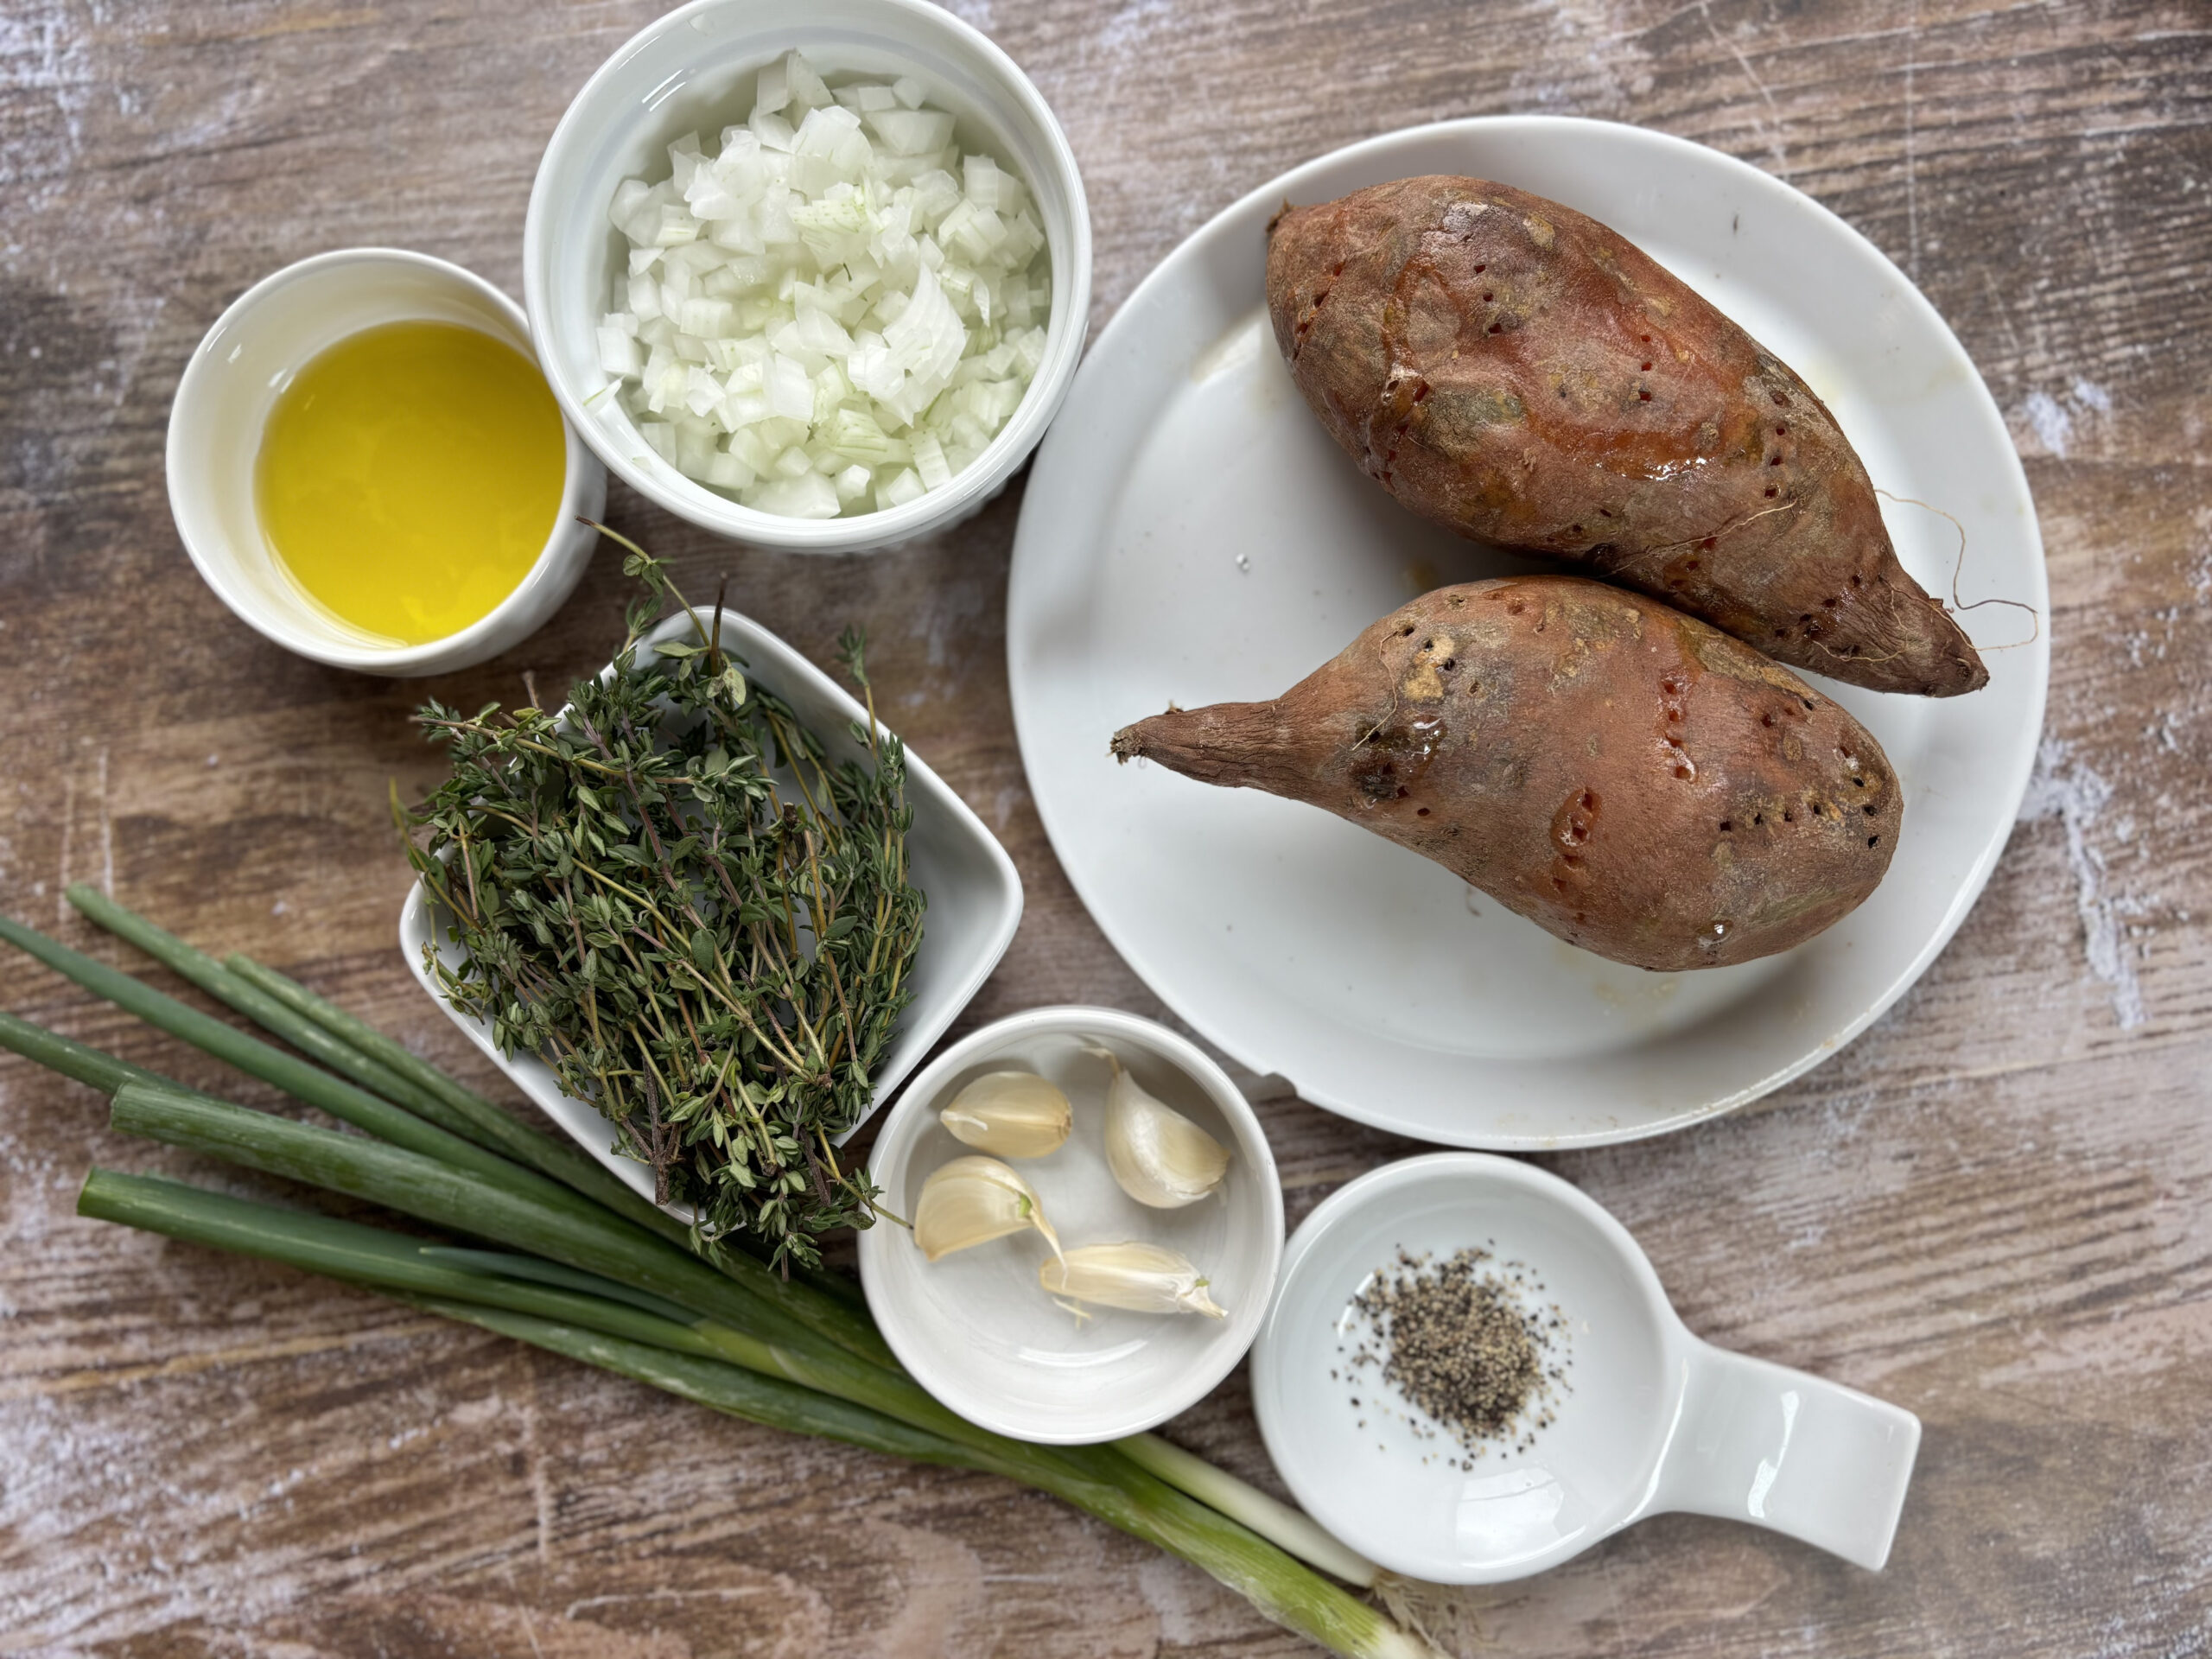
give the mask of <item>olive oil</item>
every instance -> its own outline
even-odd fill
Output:
[[[410,645],[443,639],[484,618],[513,591],[546,543],[558,511],[565,475],[565,440],[558,409],[536,365],[504,341],[460,324],[413,320],[371,327],[344,339],[312,359],[283,390],[267,419],[256,462],[256,500],[264,534],[276,559],[306,595],[335,618],[378,639]]]

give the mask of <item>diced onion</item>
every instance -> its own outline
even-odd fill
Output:
[[[597,332],[598,361],[652,450],[690,477],[762,512],[817,518],[886,510],[944,487],[987,447],[1017,408],[1042,359],[1051,296],[1046,239],[1021,181],[987,154],[958,150],[952,115],[927,106],[925,87],[912,77],[830,86],[796,52],[761,71],[747,121],[724,128],[711,152],[696,133],[671,143],[666,179],[623,181],[608,209],[630,251]]]

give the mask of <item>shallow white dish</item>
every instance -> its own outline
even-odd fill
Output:
[[[262,430],[276,400],[301,369],[321,352],[361,330],[395,321],[422,320],[455,323],[492,336],[537,362],[524,311],[508,296],[471,271],[434,257],[399,249],[356,247],[312,256],[262,278],[224,311],[189,359],[173,399],[166,438],[166,485],[179,535],[201,577],[239,618],[271,641],[316,662],[394,677],[449,672],[482,662],[518,644],[550,619],[578,582],[598,543],[597,532],[582,522],[604,512],[606,470],[564,417],[565,470],[563,495],[543,550],[512,593],[476,623],[440,639],[405,645],[356,629],[308,597],[273,554],[258,518],[254,479]]]
[[[1449,536],[1395,505],[1341,454],[1301,401],[1275,349],[1263,306],[1264,223],[1283,200],[1320,201],[1386,179],[1442,171],[1492,177],[1563,201],[1620,229],[1790,362],[1834,410],[1880,487],[1942,506],[1966,527],[1965,599],[2001,596],[2049,611],[2040,540],[2022,471],[1988,392],[1942,320],[1892,264],[1827,210],[1757,169],[1691,143],[1622,125],[1550,118],[1494,118],[1423,127],[1351,147],[1266,184],[1197,232],[1143,282],[1097,340],[1027,485],[1007,594],[1009,677],[1020,747],[1044,824],[1077,892],[1121,954],[1178,1014],[1243,1065],[1288,1077],[1305,1098],[1368,1123],[1437,1142],[1513,1149],[1605,1143],[1660,1132],[1750,1101],[1819,1062],[1885,1010],[1936,957],[1979,894],[2014,822],[2042,724],[2048,642],[1992,653],[1985,690],[1942,702],[1827,687],[1876,734],[1904,783],[1906,810],[1896,861],[1873,899],[1826,934],[1787,956],[1726,969],[1669,976],[1618,966],[1557,941],[1420,856],[1313,808],[1109,760],[1111,733],[1164,707],[1273,696],[1333,656],[1378,614],[1441,583],[1543,567]],[[1948,594],[1958,544],[1950,524],[1915,506],[1888,508],[1901,559],[1930,591]],[[2027,637],[2024,613],[1993,605],[1961,618],[1984,648]]]
[[[1075,1109],[1071,1139],[1047,1158],[1007,1160],[1030,1183],[1065,1248],[1134,1238],[1179,1250],[1200,1268],[1227,1317],[1154,1316],[1102,1308],[1080,1323],[1040,1289],[1037,1274],[1049,1247],[1032,1230],[926,1262],[906,1228],[884,1220],[859,1234],[859,1265],[871,1313],[900,1362],[940,1402],[976,1424],[1029,1442],[1083,1445],[1152,1428],[1197,1402],[1228,1375],[1252,1343],[1274,1285],[1285,1231],[1280,1183],[1265,1135],[1252,1109],[1222,1070],[1189,1041],[1150,1021],[1116,1010],[1079,1007],[1032,1009],[974,1033],[946,1049],[909,1087],[880,1131],[869,1165],[887,1207],[911,1220],[922,1182],[943,1163],[971,1152],[940,1124],[937,1113],[971,1077],[990,1070],[1033,1069],[1062,1087]],[[1207,1130],[1233,1154],[1222,1193],[1177,1211],[1147,1210],[1118,1189],[1105,1162],[1102,1133],[1106,1064],[1080,1052],[1085,1040],[1111,1047],[1141,1084]]]
[[[1004,953],[1019,924],[1024,896],[1012,860],[982,823],[920,758],[907,750],[906,797],[913,816],[907,842],[912,879],[927,899],[922,939],[910,981],[914,994],[878,1071],[866,1122],[893,1094],[977,991]],[[440,992],[423,960],[424,946],[434,944],[448,964],[463,961],[465,954],[435,927],[426,892],[418,880],[404,905],[398,925],[403,952],[420,984],[474,1043],[542,1110],[641,1196],[652,1198],[654,1183],[646,1165],[613,1151],[612,1128],[592,1104],[563,1093],[554,1070],[534,1054],[501,1054],[488,1023],[456,1010]],[[865,748],[849,734],[852,721],[866,722],[866,709],[842,687],[777,636],[747,617],[724,610],[718,639],[746,664],[749,680],[780,696],[823,742],[830,762],[865,756]],[[690,635],[691,623],[680,610],[646,635],[648,645]],[[671,1205],[668,1211],[688,1223],[693,1218],[689,1205]],[[832,1139],[842,1145],[859,1125]]]
[[[652,22],[616,52],[579,91],[548,144],[532,188],[524,235],[524,302],[551,386],[565,413],[609,468],[657,505],[707,530],[759,545],[797,551],[849,552],[876,549],[944,529],[976,512],[1031,454],[1062,403],[1075,373],[1088,327],[1092,241],[1085,196],[1072,149],[1042,95],[1001,48],[961,18],[925,0],[693,0]],[[694,129],[710,134],[746,118],[758,71],[795,48],[827,76],[912,74],[925,84],[931,106],[954,114],[963,149],[984,149],[1017,174],[1030,191],[1047,238],[1052,295],[1045,355],[1021,403],[986,449],[944,486],[899,507],[824,521],[760,512],[683,475],[646,445],[599,365],[595,334],[627,245],[607,216],[616,187],[627,176],[666,177],[668,143]]]
[[[1784,1533],[1875,1571],[1885,1563],[1916,1455],[1921,1426],[1912,1413],[1832,1382],[1706,1344],[1681,1325],[1642,1249],[1611,1215],[1571,1185],[1522,1162],[1484,1154],[1439,1154],[1389,1165],[1345,1185],[1315,1209],[1290,1241],[1278,1294],[1253,1351],[1254,1410],[1275,1466],[1305,1510],[1345,1544],[1399,1573],[1443,1584],[1495,1583],[1544,1571],[1647,1515],[1675,1510],[1732,1518]],[[1346,1364],[1366,1324],[1348,1305],[1401,1250],[1442,1258],[1471,1246],[1531,1269],[1543,1287],[1523,1307],[1557,1306],[1567,1329],[1552,1353],[1567,1360],[1550,1425],[1535,1429],[1526,1449],[1488,1447],[1471,1459],[1447,1435],[1422,1439],[1376,1369]]]

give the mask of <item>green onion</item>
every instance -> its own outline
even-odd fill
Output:
[[[207,1153],[241,1165],[375,1202],[441,1227],[499,1242],[648,1292],[774,1344],[796,1366],[798,1354],[824,1376],[891,1374],[840,1345],[836,1332],[784,1325],[775,1305],[753,1293],[754,1281],[772,1288],[780,1282],[756,1262],[751,1278],[742,1284],[674,1246],[588,1205],[547,1204],[539,1188],[549,1185],[508,1165],[506,1179],[489,1179],[404,1147],[343,1135],[201,1096],[130,1082],[115,1095],[111,1122],[118,1130]],[[925,1401],[928,1396],[902,1376],[895,1379]]]
[[[1379,1573],[1376,1565],[1344,1545],[1301,1512],[1281,1503],[1237,1478],[1154,1434],[1139,1433],[1113,1443],[1123,1455],[1163,1481],[1235,1520],[1294,1555],[1359,1588],[1371,1588]]]
[[[444,1099],[454,1110],[476,1122],[511,1155],[596,1197],[607,1185],[619,1191],[623,1202],[609,1205],[638,1219],[632,1205],[649,1212],[659,1224],[654,1230],[715,1260],[718,1258],[712,1248],[699,1250],[690,1229],[649,1204],[587,1158],[582,1160],[599,1180],[588,1185],[542,1159],[541,1146],[569,1150],[518,1122],[504,1110],[374,1027],[283,974],[243,954],[234,953],[225,959],[223,967],[315,1023],[363,1056]],[[791,1276],[855,1309],[865,1306],[850,1280],[825,1270],[793,1264]],[[727,1248],[741,1241],[718,1241]]]
[[[111,1095],[125,1083],[134,1081],[171,1088],[185,1093],[194,1092],[171,1079],[102,1051],[77,1042],[10,1014],[0,1013],[0,1046],[60,1074]]]
[[[76,1206],[80,1215],[133,1226],[213,1248],[275,1261],[334,1278],[391,1290],[474,1301],[576,1324],[709,1357],[720,1357],[715,1346],[695,1331],[696,1317],[671,1302],[639,1306],[639,1294],[592,1274],[575,1274],[568,1283],[546,1283],[540,1275],[490,1270],[488,1262],[526,1261],[499,1253],[453,1250],[369,1225],[231,1197],[165,1179],[126,1174],[95,1166],[87,1176]]]
[[[893,1455],[996,1473],[1039,1488],[1186,1560],[1240,1591],[1272,1618],[1341,1653],[1367,1659],[1418,1659],[1430,1649],[1376,1611],[1305,1569],[1245,1528],[1103,1450],[1036,1447],[969,1429],[957,1439],[905,1421],[869,1401],[833,1397],[775,1376],[727,1363],[698,1329],[599,1294],[508,1276],[517,1257],[417,1243],[378,1229],[205,1192],[184,1184],[95,1169],[79,1199],[79,1212],[371,1285],[411,1305],[531,1343],[764,1425],[832,1438]]]
[[[1169,1484],[1237,1518],[1306,1561],[1354,1584],[1370,1584],[1375,1570],[1298,1513],[1217,1468],[1153,1435],[1135,1435],[1121,1451]],[[113,1091],[130,1081],[154,1084],[184,1096],[191,1092],[164,1077],[10,1015],[0,1015],[0,1046],[8,1046],[81,1081]],[[835,1319],[850,1305],[843,1302],[839,1311],[817,1304],[820,1319]],[[321,1001],[302,987],[294,987],[305,1000]],[[850,1340],[842,1340],[847,1350],[863,1352]],[[888,1362],[877,1340],[876,1356]],[[46,940],[54,954],[63,950]],[[484,1101],[486,1110],[499,1110]],[[797,1287],[789,1294],[804,1294]]]
[[[585,1207],[585,1199],[453,1133],[190,1007],[4,916],[0,916],[0,938],[16,944],[53,969],[159,1028],[385,1141],[496,1181],[516,1178],[535,1184],[565,1204]]]
[[[899,1369],[849,1290],[826,1273],[789,1283],[747,1255],[709,1265],[688,1230],[645,1228],[480,1142],[486,1113],[521,1136],[565,1151],[420,1061],[319,998],[244,957],[221,967],[108,901],[84,906],[218,995],[243,987],[259,995],[224,997],[289,1040],[286,1023],[311,1021],[337,1042],[303,1045],[354,1080],[349,1084],[2,917],[0,935],[144,1019],[385,1139],[362,1140],[232,1105],[13,1016],[0,1014],[0,1045],[115,1095],[115,1127],[353,1195],[509,1249],[463,1247],[206,1192],[180,1183],[93,1170],[79,1203],[83,1212],[361,1283],[403,1301],[598,1365],[748,1420],[930,1462],[994,1472],[1039,1487],[1202,1567],[1280,1622],[1344,1655],[1409,1659],[1434,1653],[1426,1642],[1291,1559],[1294,1554],[1363,1587],[1376,1571],[1295,1512],[1159,1438],[1143,1434],[1106,1446],[1049,1448],[1004,1440],[948,1413]],[[403,1109],[432,1097],[430,1116],[479,1132],[453,1132]]]
[[[1141,1434],[1120,1443],[1121,1449],[1135,1462],[1169,1484],[1235,1517],[1302,1559],[1363,1588],[1373,1582],[1374,1566],[1344,1548],[1300,1514],[1223,1471],[1155,1436]],[[452,1095],[468,1092],[391,1040],[280,975],[242,957],[232,957],[232,964],[240,964],[299,1012],[313,1011],[319,1023],[349,1042],[367,1039],[363,1046],[391,1051],[378,1058],[404,1059],[421,1069],[415,1080],[424,1084],[437,1078]],[[0,1014],[0,1044],[18,1047],[10,1039],[10,1027],[76,1052],[71,1074],[112,1091],[127,1080],[168,1084],[168,1080]],[[172,938],[147,923],[124,934],[139,943],[143,934],[169,941]],[[86,912],[105,922],[109,914],[137,920],[120,907],[109,903]],[[490,1103],[471,1096],[483,1110],[505,1118]],[[173,941],[181,952],[191,950],[181,941]],[[22,1050],[36,1059],[42,1056],[26,1046]],[[566,1271],[542,1262],[540,1267],[556,1272]]]
[[[502,1134],[512,1129],[533,1135],[492,1103],[462,1085],[385,1034],[312,992],[307,987],[243,954],[234,953],[223,961],[224,969],[264,992],[375,1064],[445,1101],[458,1114],[483,1122],[487,1133]]]
[[[429,1091],[421,1090],[381,1065],[365,1060],[311,1021],[299,1019],[269,994],[230,972],[224,965],[85,883],[67,887],[65,896],[81,914],[164,964],[194,986],[272,1032],[323,1065],[350,1077],[358,1085],[435,1123],[449,1133],[474,1140],[465,1120]]]
[[[239,956],[223,964],[88,885],[68,887],[67,899],[84,914],[301,1050],[353,1078],[357,1090],[29,929],[0,917],[0,934],[65,975],[160,1027],[371,1133],[439,1157],[445,1154],[423,1137],[409,1140],[404,1125],[363,1103],[365,1090],[482,1147],[520,1163],[727,1268],[727,1249],[695,1245],[692,1230],[632,1191],[579,1147],[531,1129],[391,1039],[289,980]],[[880,1360],[889,1357],[871,1325],[817,1309],[817,1319],[838,1319],[843,1344]],[[837,1298],[849,1314],[856,1306],[833,1275],[807,1270],[801,1281]]]
[[[69,901],[87,918],[160,961],[192,983],[362,1088],[455,1135],[526,1166],[669,1237],[686,1240],[690,1230],[627,1187],[580,1148],[538,1133],[413,1057],[397,1044],[388,1044],[391,1053],[375,1053],[298,1007],[276,988],[204,953],[87,885],[77,884],[66,890]],[[392,1052],[411,1063],[405,1066],[392,1064]],[[446,1085],[432,1087],[423,1073]]]
[[[111,1116],[113,1128],[379,1204],[434,1224],[499,1241],[667,1300],[727,1328],[715,1337],[725,1357],[868,1405],[949,1439],[1002,1452],[1006,1441],[954,1414],[903,1373],[877,1367],[810,1332],[783,1330],[774,1312],[695,1258],[608,1217],[594,1224],[546,1209],[530,1194],[491,1187],[470,1175],[410,1152],[202,1097],[131,1082],[117,1092]],[[1068,1455],[1071,1462],[1095,1461],[1101,1454],[1083,1450]]]
[[[524,1280],[627,1303],[655,1316],[681,1324],[695,1323],[690,1311],[662,1299],[593,1274],[581,1272],[541,1258],[516,1253],[481,1250],[447,1245],[423,1244],[419,1250],[424,1259],[468,1272]]]
[[[1140,1435],[1121,1444],[1129,1458],[1168,1484],[1239,1519],[1307,1561],[1357,1585],[1370,1583],[1374,1569],[1297,1513],[1212,1465],[1154,1436]],[[170,1080],[11,1016],[0,1014],[0,1042],[72,1077],[112,1092],[130,1080],[158,1084],[182,1093],[191,1093]],[[364,1035],[413,1061],[403,1048],[272,970],[249,963],[250,967],[292,994],[284,1000],[311,1007],[327,1028],[349,1039]],[[804,1278],[836,1282],[833,1275],[801,1268]],[[818,1306],[822,1317],[835,1318],[839,1310]],[[869,1351],[846,1339],[842,1344],[856,1351]],[[434,1077],[444,1075],[418,1061]],[[499,1109],[475,1096],[488,1112]],[[840,1308],[849,1311],[851,1300],[841,1299]]]
[[[757,1422],[833,1437],[897,1455],[988,1471],[1046,1491],[1198,1567],[1241,1594],[1272,1620],[1350,1659],[1439,1659],[1427,1641],[1307,1569],[1236,1523],[1140,1472],[1127,1484],[1061,1467],[1048,1449],[1008,1441],[1004,1455],[995,1456],[944,1443],[925,1450],[863,1438],[866,1427],[848,1432],[769,1416],[751,1402],[726,1404],[722,1390],[745,1374],[582,1330],[481,1307],[418,1300],[416,1305],[626,1376]]]
[[[300,1099],[430,1161],[468,1171],[504,1189],[524,1192],[586,1224],[628,1225],[586,1197],[264,1042],[2,915],[0,935],[53,969],[144,1020]],[[892,1364],[888,1349],[868,1320],[850,1306],[772,1274],[753,1257],[722,1251],[715,1265],[757,1300],[772,1304],[831,1341],[880,1364]]]
[[[972,1468],[987,1466],[975,1450],[832,1396],[715,1361],[700,1359],[589,1329],[476,1305],[405,1296],[403,1300],[450,1319],[472,1324],[622,1375],[766,1427],[830,1438],[912,1460]]]

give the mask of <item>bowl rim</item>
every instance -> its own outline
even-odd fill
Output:
[[[1028,1418],[1007,1414],[958,1374],[950,1376],[913,1342],[911,1326],[925,1312],[900,1302],[882,1287],[882,1252],[907,1243],[903,1227],[877,1224],[857,1232],[857,1255],[862,1288],[880,1331],[903,1366],[943,1405],[981,1427],[1039,1445],[1094,1445],[1151,1429],[1205,1398],[1245,1359],[1275,1301],[1286,1250],[1282,1185],[1266,1130],[1255,1109],[1224,1069],[1191,1039],[1156,1021],[1122,1009],[1081,1004],[1056,1004],[1027,1009],[980,1027],[944,1048],[907,1082],[883,1122],[868,1159],[872,1179],[887,1147],[896,1147],[903,1159],[927,1117],[927,1106],[959,1070],[1011,1040],[1038,1034],[1106,1035],[1143,1046],[1189,1077],[1222,1112],[1255,1179],[1264,1248],[1255,1294],[1229,1318],[1217,1336],[1171,1382],[1152,1388],[1141,1405],[1080,1417],[1070,1413],[1071,1427],[1042,1428]]]
[[[860,0],[937,29],[981,60],[1007,98],[1034,122],[1068,199],[1068,296],[1047,318],[1046,354],[1014,413],[982,451],[945,486],[897,507],[829,519],[804,519],[760,512],[686,479],[694,491],[680,493],[639,463],[598,424],[556,352],[541,351],[540,365],[568,422],[608,470],[658,506],[701,528],[731,539],[782,551],[833,554],[869,551],[918,537],[957,522],[987,501],[1039,444],[1071,386],[1087,341],[1093,251],[1087,196],[1072,147],[1047,100],[1005,51],[965,20],[925,0]],[[553,257],[548,230],[557,166],[583,141],[588,105],[609,96],[613,82],[646,47],[706,14],[738,7],[760,7],[760,0],[690,0],[641,29],[608,56],[578,90],[546,143],[531,192],[523,232],[524,301],[533,339],[550,337],[547,269]]]
[[[457,285],[493,307],[512,325],[528,356],[551,390],[527,316],[512,297],[477,273],[450,261],[412,250],[373,245],[331,250],[299,259],[261,277],[226,306],[194,348],[172,397],[164,437],[165,486],[178,537],[200,578],[238,619],[275,645],[327,665],[393,675],[427,664],[432,670],[503,632],[533,603],[547,572],[568,549],[583,499],[590,491],[598,458],[581,441],[575,424],[563,407],[563,484],[554,522],[532,563],[508,594],[475,623],[433,640],[389,647],[346,642],[293,627],[288,617],[263,607],[257,594],[234,576],[231,559],[203,547],[193,527],[196,514],[188,506],[188,493],[200,488],[182,453],[187,416],[194,402],[204,397],[215,345],[275,294],[294,283],[351,265],[404,264]]]

